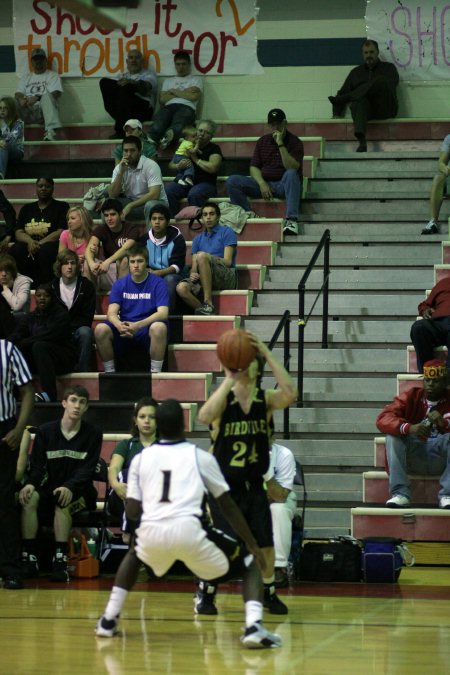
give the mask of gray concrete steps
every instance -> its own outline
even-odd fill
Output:
[[[304,232],[296,239],[290,235],[286,237],[284,243],[291,243],[312,244],[315,248],[318,242],[317,235],[323,233],[326,229],[330,229],[331,244],[352,244],[356,246],[364,246],[383,245],[390,246],[394,244],[407,245],[414,245],[438,241],[445,241],[450,237],[443,224],[440,233],[431,237],[421,235],[416,223],[404,224],[400,228],[396,222],[392,222],[385,225],[363,224],[348,224],[349,232],[344,231],[344,223],[324,224],[321,232],[318,225],[311,226],[307,224],[303,225]],[[424,260],[422,266],[429,267],[428,261]]]
[[[332,242],[330,253],[330,263],[331,267],[339,265],[352,266],[383,266],[392,267],[401,265],[406,267],[411,265],[415,267],[419,263],[422,267],[425,261],[440,262],[442,258],[441,251],[441,240],[436,241],[424,236],[420,241],[420,249],[416,242],[371,243],[367,241],[359,243]],[[275,266],[281,266],[288,265],[307,266],[316,248],[317,244],[306,242],[301,242],[301,234],[295,239],[289,237],[288,244],[278,248],[275,260]]]
[[[324,439],[316,437],[312,438],[293,438],[279,441],[289,447],[304,467],[312,466],[317,467],[329,467],[346,466],[361,466],[365,467],[373,465],[373,439],[344,440],[338,439]],[[209,435],[199,436],[194,433],[189,435],[189,440],[195,443],[206,451],[210,446]]]
[[[400,160],[413,158],[424,159],[433,159],[436,163],[440,150],[441,142],[434,140],[419,140],[415,141],[411,140],[406,141],[398,140],[367,140],[368,152],[363,155],[369,161],[377,159],[383,159]],[[325,158],[344,159],[351,157],[361,159],[362,154],[356,153],[357,141],[356,140],[336,141],[327,141],[325,147]]]
[[[372,292],[355,294],[340,292],[335,294],[332,290],[329,295],[329,311],[331,315],[378,317],[385,317],[389,316],[396,317],[406,317],[413,319],[417,313],[418,298],[414,291],[410,294],[394,292],[390,294],[383,292],[378,293]],[[267,316],[280,314],[280,298],[274,293],[257,291],[257,306],[253,306],[251,312],[253,316],[262,315]],[[298,292],[283,291],[283,308],[288,308],[293,312],[297,311],[298,305]],[[320,301],[313,310],[313,316],[323,313]],[[311,292],[306,294],[306,305],[307,311],[311,303],[310,299],[315,295]]]
[[[385,154],[379,158],[374,158],[372,152],[365,156],[359,155],[349,155],[344,159],[339,159],[327,156],[318,161],[314,178],[324,179],[343,178],[360,178],[371,179],[381,177],[428,178],[430,182],[433,175],[437,170],[437,154],[433,158],[417,156],[408,158],[385,158]]]
[[[356,196],[351,194],[329,196],[324,199],[310,197],[302,201],[301,211],[302,219],[308,220],[309,216],[319,213],[321,218],[333,214],[332,220],[346,220],[350,222],[357,220],[370,218],[376,220],[377,216],[381,220],[401,218],[403,220],[410,220],[413,214],[418,221],[428,222],[429,216],[429,209],[428,196],[417,196],[404,194],[400,195],[393,194],[375,198],[369,194]],[[448,210],[446,208],[441,215],[442,221],[447,217]]]
[[[409,336],[412,321],[415,316],[410,319],[398,319],[388,324],[384,319],[371,319],[361,316],[354,318],[339,318],[331,311],[328,327],[328,338],[330,346],[337,344],[350,347],[362,345],[369,347],[373,345],[385,345],[388,339],[390,344],[401,345],[405,347],[410,343]],[[280,313],[276,319],[271,316],[255,316],[256,308],[252,308],[252,314],[245,318],[244,327],[257,333],[260,339],[267,341],[271,339],[279,322]],[[322,321],[313,317],[308,323],[305,330],[305,340],[307,344],[320,343],[322,334]],[[296,340],[297,330],[293,319],[292,330],[292,339]],[[298,304],[294,303],[290,310],[295,314],[298,310]],[[286,308],[284,302],[282,308]]]
[[[395,394],[395,385],[386,378],[376,378],[362,377],[350,378],[340,377],[310,378],[306,377],[304,380],[304,401],[306,406],[312,402],[338,402],[352,403],[363,400],[365,402],[388,403]],[[291,370],[296,370],[294,363]],[[392,373],[392,379],[396,375]]]
[[[349,381],[344,377],[351,374],[358,375],[364,374],[363,379],[369,375],[376,375],[382,373],[391,373],[394,378],[398,372],[407,372],[407,352],[401,348],[396,349],[355,347],[350,349],[331,347],[327,349],[313,348],[307,347],[304,352],[304,364],[306,377],[322,375],[311,380],[311,384],[317,392],[321,388],[329,384],[325,381],[329,378],[334,378],[336,374],[344,376],[342,381],[343,385]],[[297,355],[296,330],[291,337],[291,357],[290,366],[292,370],[297,370]],[[281,346],[276,346],[273,351],[277,358],[281,360],[283,353]],[[392,383],[388,383],[392,392]],[[265,374],[270,376],[270,369]],[[350,381],[356,384],[351,377]],[[380,383],[385,379],[381,378]],[[317,386],[313,383],[317,381]],[[328,377],[320,377],[324,375]]]
[[[434,284],[434,272],[429,266],[423,269],[411,268],[407,269],[391,268],[368,268],[363,265],[361,269],[339,268],[332,268],[329,283],[330,289],[359,290],[376,290],[380,289],[393,290],[416,290],[419,297],[425,289],[431,288]],[[270,268],[269,276],[264,283],[264,290],[277,290],[296,289],[304,270],[295,266],[291,268],[278,267]],[[319,289],[323,282],[323,269],[319,268],[311,273],[307,283],[307,289]]]
[[[413,196],[424,196],[429,197],[431,182],[430,174],[423,177],[412,177],[410,178],[402,176],[394,177],[373,177],[369,180],[363,176],[357,177],[337,176],[334,178],[316,179],[309,179],[306,198],[325,198],[329,195],[342,194],[343,196],[353,194],[359,198],[372,195],[374,198],[389,197],[394,194],[396,195],[409,194]]]
[[[313,538],[321,539],[350,534],[351,520],[349,508],[314,508],[310,507],[306,509],[305,524],[305,538]]]
[[[365,407],[358,408],[352,407],[314,407],[290,408],[290,427],[291,433],[314,434],[326,434],[330,438],[335,438],[337,434],[348,436],[352,434],[360,434],[364,437],[369,438],[378,433],[375,423],[376,418],[380,408],[376,403],[373,407],[369,407],[370,402],[364,401]],[[281,428],[282,422],[282,411],[275,411],[274,416],[276,428]]]
[[[325,502],[330,501],[362,501],[362,490],[363,482],[360,474],[340,473],[310,473],[306,470],[305,475],[305,482],[307,486],[308,500]]]

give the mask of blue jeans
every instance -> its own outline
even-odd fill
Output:
[[[23,160],[24,153],[14,145],[8,144],[5,148],[0,148],[0,173],[2,177],[6,177],[8,162],[19,162]]]
[[[274,197],[282,199],[286,199],[286,218],[298,219],[300,205],[302,181],[295,169],[287,169],[280,181],[267,181]],[[256,180],[250,176],[232,175],[227,179],[226,184],[231,203],[241,206],[246,211],[252,211],[251,207],[247,197],[256,198],[262,198],[260,189]]]
[[[181,135],[182,129],[186,126],[195,125],[195,117],[196,113],[194,109],[186,105],[176,103],[172,104],[167,104],[163,107],[159,109],[157,113],[153,116],[153,123],[148,136],[158,143],[170,127],[173,131],[174,135],[174,141],[178,140]]]
[[[176,314],[177,299],[178,297],[176,290],[177,285],[182,279],[182,273],[172,273],[160,278],[163,278],[166,283],[168,287],[169,297],[169,314]]]
[[[78,362],[76,366],[76,372],[88,372],[92,371],[92,349],[94,341],[94,337],[93,330],[88,326],[81,326],[73,332],[72,337],[77,348],[78,358]]]
[[[209,183],[198,183],[192,187],[188,185],[181,185],[175,182],[171,182],[166,187],[166,193],[169,203],[169,208],[172,218],[176,215],[180,209],[179,203],[182,198],[187,197],[189,205],[197,206],[201,207],[207,201],[211,198],[216,197],[217,193],[216,186]]]
[[[424,442],[413,436],[386,436],[386,451],[389,468],[389,487],[391,496],[398,494],[410,498],[410,482],[407,474],[430,475],[440,476],[440,486],[439,497],[450,496],[450,434],[441,434],[436,437],[430,438]]]

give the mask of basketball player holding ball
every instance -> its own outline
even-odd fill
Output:
[[[245,371],[231,370],[224,365],[225,379],[200,409],[198,418],[201,423],[209,425],[212,442],[212,450],[230,487],[230,493],[244,515],[255,538],[265,557],[266,567],[259,585],[258,597],[252,599],[258,608],[259,620],[262,620],[263,604],[272,614],[287,614],[288,610],[275,593],[274,578],[274,553],[271,515],[263,478],[269,467],[270,433],[269,422],[275,410],[284,409],[297,400],[297,387],[288,372],[267,347],[253,334],[248,332],[249,339],[256,351],[256,356]],[[195,600],[195,611],[199,614],[217,614],[215,603],[216,586],[210,582],[200,581]],[[265,361],[269,365],[278,385],[277,389],[264,390],[259,386]],[[231,528],[223,521],[212,499],[210,505],[215,526],[229,532]]]

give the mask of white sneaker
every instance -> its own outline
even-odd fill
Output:
[[[241,638],[241,641],[246,648],[253,649],[258,649],[279,647],[282,645],[282,641],[279,635],[270,632],[265,629],[260,622],[257,622],[250,627],[246,629],[244,634]]]
[[[388,501],[387,499],[386,506],[393,508],[399,508],[406,507],[410,505],[410,499],[402,494],[397,494],[392,496]],[[450,497],[449,500],[450,502]]]
[[[47,129],[44,134],[43,140],[46,141],[54,141],[56,138],[55,132],[51,129]]]
[[[159,146],[162,150],[168,147],[172,142],[174,137],[174,133],[172,129],[168,129],[166,133],[160,141]]]
[[[439,499],[439,508],[444,509],[450,509],[450,496],[444,496]]]
[[[117,626],[118,622],[118,617],[111,620],[107,620],[103,615],[98,621],[96,626],[95,631],[96,636],[101,637],[106,637],[111,638],[118,634],[118,630]]]

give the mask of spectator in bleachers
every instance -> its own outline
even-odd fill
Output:
[[[66,217],[69,206],[68,202],[59,201],[53,198],[54,188],[54,179],[46,177],[41,177],[36,180],[36,188],[38,200],[24,205],[19,212],[15,234],[15,243],[9,248],[8,253],[16,259],[18,269],[20,273],[32,277],[35,287],[39,284],[51,281],[53,277],[53,264],[57,256],[60,236],[63,230],[67,228],[67,221]]]
[[[292,540],[292,521],[295,515],[297,503],[296,495],[293,489],[294,480],[296,472],[296,465],[294,455],[290,449],[275,442],[274,434],[271,437],[270,466],[265,478],[272,520],[275,555],[275,587],[288,586],[287,570]]]
[[[84,510],[95,510],[97,493],[93,483],[95,469],[100,455],[102,440],[101,430],[82,419],[88,407],[89,397],[88,391],[80,385],[73,385],[64,392],[62,404],[64,410],[62,419],[45,423],[37,428],[30,459],[30,471],[25,485],[19,493],[19,500],[22,507],[22,572],[24,577],[36,577],[39,573],[36,540],[40,523],[53,522],[55,541],[55,551],[52,564],[51,580],[57,582],[68,582],[69,576],[67,563],[68,553],[68,542],[74,514]]]
[[[182,131],[182,137],[180,138],[180,142],[173,156],[170,165],[179,168],[179,164],[184,160],[188,159],[189,161],[192,153],[198,153],[200,148],[197,141],[198,137],[197,127],[193,126],[185,126]],[[182,185],[189,185],[192,187],[194,184],[195,165],[190,160],[188,164],[184,169],[181,167],[176,177],[174,181]]]
[[[5,224],[0,225],[0,255],[8,251],[11,242],[14,237],[15,233],[17,219],[15,210],[11,203],[9,202],[4,193],[0,189],[0,212],[5,220]]]
[[[123,155],[122,159],[113,171],[112,182],[108,189],[109,197],[120,200],[123,206],[122,217],[131,220],[145,220],[148,230],[149,226],[149,212],[153,205],[159,203],[168,204],[160,168],[156,162],[151,159],[142,156],[142,140],[135,136],[128,136],[122,141]]]
[[[450,175],[449,160],[450,162],[450,135],[447,135],[443,140],[440,150],[440,154],[438,160],[438,172],[433,179],[430,196],[430,219],[426,226],[422,229],[422,234],[427,235],[435,234],[439,232],[439,225],[438,221],[441,207],[443,202],[444,196],[448,191],[448,178]]]
[[[113,451],[108,469],[108,478],[111,489],[108,499],[108,509],[111,514],[119,518],[123,517],[126,495],[128,470],[133,458],[143,450],[154,442],[156,438],[156,428],[155,415],[157,404],[152,397],[143,397],[135,403],[131,424],[131,438],[120,441]],[[124,518],[123,529],[124,534],[123,539],[129,544],[130,534],[134,533],[135,523]]]
[[[127,250],[130,273],[113,284],[110,294],[107,321],[98,324],[95,329],[95,337],[98,351],[106,372],[116,372],[115,358],[140,347],[150,353],[151,372],[161,372],[167,343],[167,326],[169,297],[167,285],[164,280],[148,272],[148,252],[145,246],[136,244]]]
[[[33,390],[30,371],[22,354],[11,342],[0,340],[0,459],[1,463],[0,478],[0,574],[3,579],[3,589],[22,589],[23,585],[20,573],[20,535],[15,496],[15,479],[21,439],[33,408]],[[19,409],[18,400],[21,404]]]
[[[18,163],[23,159],[24,153],[24,126],[23,122],[18,116],[17,106],[13,97],[5,96],[0,99],[0,181],[5,178],[7,171],[8,163]]]
[[[18,274],[15,259],[7,254],[0,255],[0,285],[1,289],[0,296],[0,338],[6,338],[13,332],[18,315],[29,310],[30,302],[30,293],[31,279],[24,275]]]
[[[354,134],[359,142],[356,152],[367,152],[366,132],[368,120],[378,120],[396,117],[398,110],[398,104],[396,91],[399,81],[398,71],[393,63],[380,61],[378,44],[375,40],[367,39],[362,43],[362,56],[364,63],[351,70],[344,83],[335,96],[328,97],[333,107],[333,117],[340,117],[344,114],[345,108],[349,103],[354,125]]]
[[[212,202],[208,202],[202,207],[201,216],[205,230],[194,238],[192,242],[192,261],[189,276],[179,283],[176,290],[182,300],[199,315],[212,315],[216,313],[212,299],[212,290],[232,290],[237,288],[236,260],[237,250],[237,235],[231,228],[220,225],[220,210],[218,204]],[[202,295],[203,301],[199,300]]]
[[[435,285],[428,296],[418,306],[418,313],[422,318],[415,321],[411,328],[411,337],[416,353],[418,372],[422,372],[424,362],[434,358],[434,349],[439,346],[446,345],[448,350],[447,365],[450,366],[450,278],[444,277]]]
[[[153,124],[149,133],[150,138],[161,148],[165,148],[171,143],[178,140],[184,127],[195,123],[196,111],[204,87],[201,76],[191,74],[191,60],[188,52],[180,51],[174,54],[174,61],[176,76],[169,77],[164,79],[159,96],[160,107],[153,120]]]
[[[68,250],[73,251],[77,254],[79,261],[81,273],[90,278],[90,271],[89,266],[84,264],[86,250],[92,234],[93,222],[91,214],[82,206],[72,206],[67,213],[67,229],[62,232],[59,239],[59,243],[58,254]]]
[[[286,116],[282,109],[273,109],[269,111],[267,121],[272,132],[264,135],[257,141],[250,164],[250,176],[232,175],[227,180],[227,188],[231,203],[239,206],[245,210],[250,217],[254,217],[255,213],[251,209],[248,197],[269,200],[275,198],[286,199],[286,216],[283,222],[283,232],[289,234],[298,234],[298,224],[302,182],[302,165],[304,152],[302,141],[288,130]]]
[[[147,120],[151,120],[155,106],[157,87],[157,79],[156,72],[151,68],[145,68],[143,54],[137,49],[131,49],[127,54],[126,60],[127,70],[117,75],[115,79],[105,77],[100,79],[100,87],[105,109],[114,120],[114,134],[109,138],[123,138],[124,126],[127,119],[136,117],[141,123]]]
[[[116,279],[128,274],[128,259],[126,255],[127,249],[134,245],[140,236],[141,229],[139,225],[122,220],[122,203],[117,199],[107,199],[102,205],[102,212],[105,223],[95,226],[85,253],[85,260],[90,272],[90,277],[96,285],[100,285],[103,290],[109,290]],[[100,251],[105,259],[98,259]]]
[[[396,397],[393,402],[387,405],[377,418],[377,428],[386,435],[386,452],[389,474],[389,489],[390,497],[386,503],[387,507],[398,508],[407,507],[411,502],[411,489],[408,474],[429,475],[440,476],[439,507],[443,509],[450,509],[450,394],[448,390],[448,371],[444,362],[437,359],[425,362],[423,369],[424,382],[411,387]]]
[[[155,205],[150,212],[150,222],[151,228],[148,234],[140,239],[138,242],[146,246],[149,256],[149,268],[150,272],[164,279],[168,287],[169,297],[169,310],[171,314],[175,313],[177,294],[176,288],[182,277],[181,273],[185,265],[186,251],[186,242],[178,227],[169,224],[170,220],[169,210],[164,205]]]
[[[187,158],[169,162],[169,168],[173,171],[179,173],[189,168],[193,169],[192,179],[193,185],[189,183],[181,184],[178,179],[166,185],[166,190],[170,212],[173,218],[179,210],[180,199],[187,198],[189,205],[201,207],[208,200],[217,195],[217,178],[223,159],[222,152],[218,144],[211,142],[216,129],[215,123],[210,120],[202,120],[198,123],[197,132],[197,141],[194,147],[186,149]]]
[[[21,117],[28,123],[44,122],[45,131],[44,136],[44,141],[52,141],[56,139],[55,130],[61,128],[59,113],[59,100],[63,90],[61,79],[56,72],[48,68],[48,63],[45,51],[41,48],[35,48],[31,54],[31,64],[32,72],[23,74],[19,82],[18,89],[15,95]]]
[[[124,137],[133,136],[140,138],[142,145],[142,156],[149,158],[156,158],[156,147],[154,143],[150,141],[146,133],[144,132],[142,124],[138,119],[130,119],[125,122],[124,129]],[[114,150],[114,155],[115,165],[119,164],[123,156],[123,148],[122,143],[119,143]]]
[[[41,393],[35,393],[35,401],[40,402],[57,401],[56,375],[65,374],[73,371],[77,358],[76,349],[72,341],[72,335],[69,311],[57,301],[51,284],[40,284],[36,290],[35,296],[36,308],[33,312],[26,314],[18,321],[10,340],[20,348],[30,366],[32,372],[38,375],[41,387]]]
[[[64,250],[58,254],[54,267],[55,278],[51,284],[56,297],[69,312],[72,335],[73,340],[77,348],[78,360],[74,370],[78,372],[88,372],[92,370],[93,331],[92,327],[96,306],[96,292],[94,284],[82,275],[80,261],[76,253],[70,250]]]

